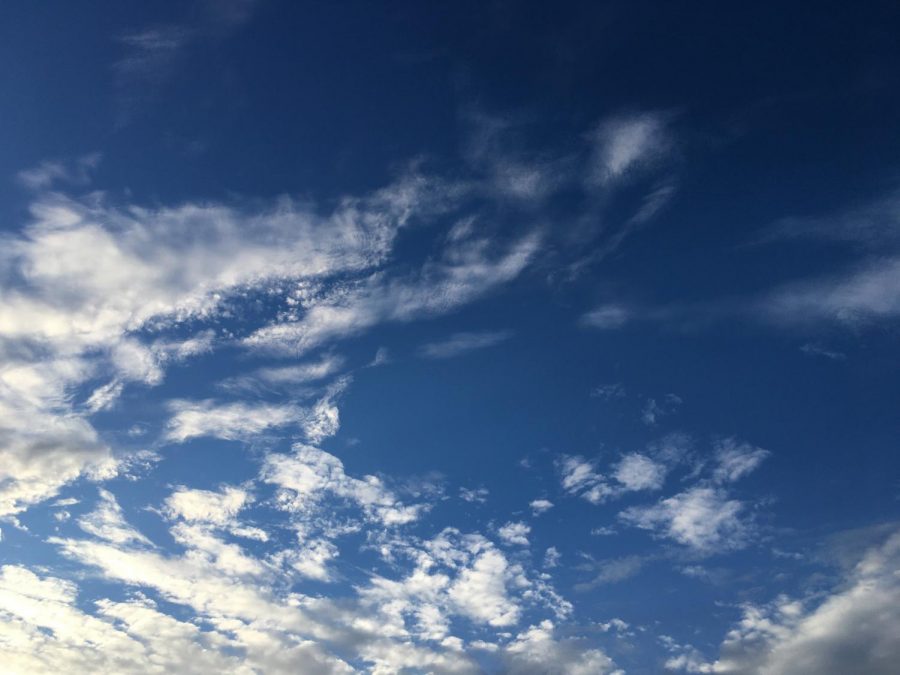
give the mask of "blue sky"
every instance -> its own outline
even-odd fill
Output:
[[[608,2],[304,3],[273,0],[7,3],[0,20],[0,654],[5,672],[180,673],[891,673],[900,659],[900,377],[900,132],[900,14],[896,3],[694,3]]]

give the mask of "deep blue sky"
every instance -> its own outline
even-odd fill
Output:
[[[896,3],[390,2],[195,1],[189,2],[7,3],[0,12],[0,653],[13,672],[734,673],[889,673],[900,658],[900,455],[900,347],[900,8]]]

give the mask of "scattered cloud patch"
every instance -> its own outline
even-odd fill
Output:
[[[692,647],[681,647],[682,653],[673,657],[667,664],[670,669],[691,672],[734,673],[771,673],[779,675],[835,675],[848,672],[861,672],[883,675],[893,672],[900,655],[894,629],[900,622],[900,584],[896,572],[900,555],[900,535],[893,533],[884,542],[866,550],[857,564],[852,567],[841,584],[822,596],[799,599],[781,596],[766,604],[744,604],[741,621],[726,635],[717,660],[706,660]]]
[[[529,546],[528,536],[531,530],[530,526],[523,522],[509,522],[502,526],[498,530],[498,534],[501,540],[508,544],[514,545]]]
[[[626,394],[624,387],[619,383],[611,383],[609,384],[599,385],[591,391],[591,398],[598,398],[605,401],[609,401],[624,398]]]
[[[489,493],[488,488],[481,487],[472,489],[464,487],[460,489],[459,495],[462,500],[471,503],[486,503]]]
[[[667,467],[640,453],[628,453],[622,457],[616,466],[612,475],[624,490],[630,491],[649,490],[661,489],[667,473]]]
[[[631,507],[619,513],[619,519],[625,524],[654,532],[658,536],[672,540],[698,553],[709,554],[740,548],[747,544],[750,528],[743,518],[745,506],[742,502],[732,499],[721,489],[698,486],[668,498],[662,499],[656,505]]]
[[[457,333],[442,341],[429,343],[422,346],[419,350],[420,355],[426,358],[437,359],[451,358],[465,354],[469,352],[494,346],[508,340],[513,334],[509,331],[494,331],[492,332],[467,332]]]
[[[534,515],[540,515],[546,512],[551,509],[554,505],[551,501],[541,498],[543,499],[536,499],[531,501],[529,505]]]
[[[621,305],[609,304],[594,309],[584,314],[581,319],[582,323],[585,325],[603,330],[611,330],[621,328],[629,321],[631,314],[629,310]]]
[[[594,157],[594,166],[591,179],[600,184],[607,184],[624,178],[659,161],[670,151],[672,144],[666,114],[647,112],[633,115],[625,115],[608,119],[599,125],[592,136],[595,144]]]
[[[713,481],[720,483],[729,483],[734,482],[754,471],[770,454],[767,450],[736,440],[732,438],[717,442],[714,455],[716,466],[713,472]]]

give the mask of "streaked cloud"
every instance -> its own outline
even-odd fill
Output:
[[[463,332],[454,334],[444,340],[426,344],[420,347],[419,354],[426,358],[439,359],[452,358],[469,352],[494,346],[512,338],[512,331],[486,331],[484,332]]]

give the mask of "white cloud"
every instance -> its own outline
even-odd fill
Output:
[[[608,526],[600,526],[598,527],[592,528],[590,534],[593,536],[612,536],[618,533],[616,529]]]
[[[180,362],[199,355],[212,352],[216,336],[214,330],[208,329],[190,337],[179,340],[157,340],[149,347],[162,363],[169,361]]]
[[[549,547],[545,553],[543,565],[546,568],[550,569],[558,566],[562,556],[556,547]]]
[[[505,648],[504,655],[507,665],[507,673],[519,675],[537,675],[541,673],[565,673],[569,675],[601,675],[623,672],[615,670],[615,663],[601,650],[587,648],[576,639],[571,638],[557,639],[553,622],[546,620],[521,633]]]
[[[520,239],[498,254],[492,253],[492,242],[486,239],[468,239],[450,243],[439,261],[428,261],[415,279],[387,281],[380,275],[374,275],[351,287],[344,289],[309,306],[302,318],[261,328],[243,341],[250,348],[277,350],[292,353],[302,353],[327,341],[351,336],[383,322],[409,321],[417,318],[443,314],[475,299],[518,276],[536,253],[539,241],[537,234],[531,234]]]
[[[494,346],[509,339],[513,334],[508,331],[495,331],[493,332],[468,332],[456,333],[445,340],[426,344],[419,349],[419,353],[426,358],[440,359],[451,358],[473,351]]]
[[[885,246],[893,246],[900,242],[900,190],[894,190],[861,204],[821,217],[790,217],[781,220],[768,229],[760,241],[766,243],[780,240],[803,239],[860,244],[867,248],[884,250]]]
[[[530,526],[523,522],[509,522],[499,528],[498,533],[499,537],[507,544],[529,546],[528,536],[531,530]]]
[[[486,547],[476,554],[470,566],[462,569],[457,579],[448,589],[448,596],[458,610],[475,621],[498,627],[514,625],[519,620],[521,609],[507,594],[507,580],[510,570],[509,563],[502,553],[491,547]]]
[[[675,412],[682,402],[681,398],[674,394],[668,394],[659,402],[653,398],[648,398],[645,403],[642,413],[641,418],[644,423],[649,426],[655,426],[661,417],[669,415]]]
[[[327,564],[339,555],[338,549],[332,542],[322,539],[303,540],[301,536],[301,541],[296,549],[292,549],[281,559],[288,562],[292,568],[306,578],[324,582],[332,580],[332,573]]]
[[[100,600],[92,604],[97,614],[88,613],[76,605],[77,589],[71,582],[50,576],[40,577],[24,567],[7,565],[0,569],[0,651],[5,668],[14,673],[71,672],[94,672],[145,673],[149,670],[184,673],[219,672],[245,672],[240,659],[233,654],[242,646],[240,642],[216,631],[202,630],[192,623],[180,621],[157,610],[150,600],[139,597],[122,601]]]
[[[252,497],[246,490],[232,486],[226,486],[220,491],[213,491],[183,487],[178,488],[165,500],[164,511],[169,518],[180,518],[188,522],[197,523],[208,523],[222,527],[232,524],[240,510],[252,501]]]
[[[0,415],[10,414],[9,420],[15,427],[0,428],[0,515],[9,515],[23,511],[31,505],[54,497],[64,485],[82,476],[98,479],[111,477],[116,474],[119,464],[113,457],[111,451],[100,439],[92,427],[84,420],[69,416],[64,417],[6,408],[0,403]],[[25,413],[13,421],[13,415]]]
[[[665,466],[640,453],[629,453],[622,457],[614,469],[613,476],[621,484],[622,489],[631,491],[644,490],[656,490],[662,487],[667,471]]]
[[[100,153],[92,153],[78,158],[73,161],[51,160],[45,160],[35,167],[19,172],[17,178],[22,185],[32,190],[40,190],[49,188],[55,183],[62,182],[77,185],[85,185],[90,182],[90,172],[100,164],[101,157]]]
[[[401,549],[415,561],[415,568],[398,581],[376,576],[369,585],[358,589],[364,605],[375,612],[380,630],[385,634],[406,635],[408,631],[431,640],[444,640],[449,633],[452,616],[461,616],[481,627],[507,628],[517,623],[526,605],[549,605],[555,613],[565,616],[571,609],[541,581],[528,578],[521,566],[510,563],[506,556],[480,534],[465,535],[454,529],[447,529],[432,539],[419,543],[406,542]]]
[[[350,383],[349,375],[334,382],[328,389],[325,394],[304,417],[301,423],[304,434],[309,442],[315,444],[338,433],[340,425],[340,412],[334,401]]]
[[[621,383],[612,383],[610,384],[599,385],[592,390],[590,394],[592,398],[598,398],[607,401],[624,398],[625,394],[625,390]]]
[[[485,503],[489,494],[488,488],[481,487],[472,489],[464,487],[460,489],[460,498],[465,501],[471,503]]]
[[[560,475],[562,486],[569,494],[578,494],[591,503],[598,504],[609,498],[614,492],[602,475],[596,472],[594,463],[579,456],[566,456],[558,460],[557,465]]]
[[[536,499],[531,501],[529,505],[535,515],[540,515],[553,508],[554,504],[550,501],[546,499]]]
[[[311,361],[295,365],[261,368],[246,374],[229,378],[220,383],[223,388],[230,391],[244,391],[253,393],[268,392],[290,392],[304,385],[324,379],[336,373],[344,364],[344,358],[332,355],[327,355],[316,361]]]
[[[79,527],[86,532],[100,538],[116,544],[136,543],[149,545],[150,541],[126,522],[120,506],[112,494],[106,490],[100,489],[99,493],[100,499],[96,509],[78,520]]]
[[[344,198],[330,215],[320,216],[315,208],[281,199],[253,210],[212,203],[188,203],[175,207],[150,209],[136,205],[114,205],[100,192],[76,200],[58,193],[39,192],[30,207],[32,220],[20,233],[4,235],[0,263],[7,272],[0,288],[0,357],[0,513],[14,513],[56,494],[60,487],[81,477],[110,477],[118,471],[119,461],[85,418],[92,413],[111,407],[128,382],[160,383],[165,366],[211,349],[214,337],[209,330],[179,340],[161,337],[144,344],[140,331],[162,334],[188,319],[206,319],[223,310],[232,297],[283,283],[327,279],[337,274],[366,273],[386,259],[397,233],[413,214],[431,213],[447,192],[445,186],[412,174],[363,198]],[[76,391],[99,378],[105,380],[82,405],[72,405]],[[276,411],[271,424],[282,423]],[[184,437],[176,427],[173,437]]]
[[[612,304],[608,304],[597,308],[588,312],[582,316],[582,323],[595,328],[606,330],[616,329],[625,325],[631,317],[631,312],[626,308],[620,305]]]
[[[595,573],[593,580],[575,585],[577,590],[589,590],[604,584],[618,583],[634,576],[641,570],[647,561],[646,557],[634,555],[593,562],[586,567]]]
[[[770,319],[786,325],[822,322],[836,322],[852,326],[865,324],[878,320],[891,320],[900,316],[900,295],[895,291],[900,285],[900,258],[888,256],[865,261],[850,272],[810,281],[799,282],[777,289],[761,302],[757,309]]]
[[[271,470],[290,480],[279,500],[296,517],[297,542],[261,559],[214,534],[215,529],[237,530],[237,516],[251,502],[247,490],[227,485],[216,491],[176,488],[159,511],[171,520],[169,531],[182,553],[164,552],[126,522],[112,494],[103,493],[96,509],[78,522],[97,539],[50,538],[64,555],[111,582],[157,594],[167,602],[187,608],[195,620],[187,624],[160,611],[146,596],[120,603],[104,599],[75,603],[77,590],[71,582],[40,578],[18,568],[0,579],[0,656],[30,672],[47,670],[39,659],[93,672],[145,672],[149,662],[168,672],[292,672],[300,662],[308,673],[352,672],[337,655],[347,655],[383,675],[408,669],[439,673],[474,673],[478,670],[451,629],[461,618],[485,630],[505,631],[515,626],[527,608],[546,608],[562,619],[572,611],[541,576],[532,579],[484,536],[448,530],[429,540],[398,536],[391,545],[414,563],[395,580],[375,576],[355,589],[358,595],[334,600],[289,591],[298,577],[327,582],[336,578],[332,563],[340,553],[331,533],[324,538],[305,535],[317,524],[302,520],[324,496],[341,495],[370,520],[387,524],[405,521],[396,517],[403,507],[376,480],[348,478],[338,460],[318,450],[298,448],[290,463]],[[516,647],[511,653],[521,667],[540,658],[541,651]],[[565,656],[579,663],[588,658],[566,642]],[[40,596],[41,614],[22,593]],[[325,503],[320,515],[331,517],[334,505]]]
[[[750,531],[748,523],[743,519],[744,504],[737,500],[729,499],[727,493],[717,488],[699,486],[660,501],[656,505],[631,507],[618,514],[621,521],[629,525],[656,532],[660,536],[671,539],[700,553],[712,553],[741,547],[746,544]]]
[[[635,171],[649,166],[658,161],[670,151],[671,143],[665,117],[658,113],[649,112],[634,115],[611,118],[600,125],[594,133],[595,150],[594,167],[591,179],[600,184],[606,184],[620,179]]]
[[[731,438],[720,441],[716,444],[715,456],[716,466],[713,472],[713,480],[719,483],[727,483],[736,481],[755,470],[769,455],[768,451]]]
[[[840,361],[847,358],[845,353],[823,347],[822,345],[815,343],[805,343],[800,347],[800,351],[809,356],[818,356],[826,358],[833,361]]]
[[[299,426],[308,440],[314,444],[337,433],[340,425],[340,413],[334,399],[349,385],[349,377],[343,377],[327,387],[323,396],[310,407],[303,407],[292,403],[276,404],[240,401],[228,403],[219,403],[210,399],[198,401],[175,400],[168,403],[169,410],[172,414],[166,426],[165,437],[167,441],[180,443],[195,437],[212,437],[228,440],[246,440],[271,430],[289,426]]]
[[[121,381],[114,380],[95,389],[85,402],[85,408],[91,413],[95,413],[104,410],[110,409],[118,399],[122,392],[124,385]]]
[[[797,600],[782,596],[767,605],[744,605],[741,621],[725,637],[718,660],[703,662],[696,650],[685,648],[686,656],[672,658],[669,667],[693,672],[787,675],[837,675],[845,673],[865,673],[873,675],[887,675],[896,671],[896,665],[900,660],[900,645],[896,638],[896,628],[900,623],[900,583],[896,571],[900,565],[900,534],[894,533],[883,543],[867,550],[841,583],[823,598],[814,596],[806,600]]]
[[[424,509],[424,505],[405,505],[376,476],[366,476],[360,479],[349,476],[345,473],[343,464],[337,457],[312,446],[296,445],[291,455],[270,453],[266,458],[262,473],[263,480],[280,488],[277,502],[281,508],[302,514],[308,514],[317,507],[324,496],[329,495],[349,501],[362,509],[368,518],[387,526],[405,524],[416,520]]]
[[[196,437],[212,437],[228,440],[246,439],[272,429],[299,423],[304,414],[304,410],[293,404],[270,404],[239,402],[218,404],[210,399],[199,401],[174,400],[169,402],[168,407],[172,415],[167,424],[165,435],[167,441],[181,443]]]

